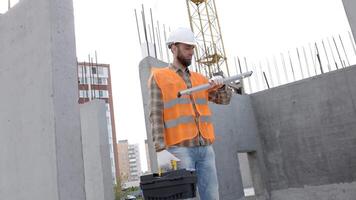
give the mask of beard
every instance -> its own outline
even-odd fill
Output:
[[[184,58],[184,57],[179,50],[178,48],[177,60],[185,67],[187,67],[191,65],[192,59],[190,58],[186,59],[188,58]]]

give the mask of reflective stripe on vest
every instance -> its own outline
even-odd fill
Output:
[[[179,117],[178,119],[166,121],[165,124],[165,128],[171,128],[177,126],[182,123],[195,123],[194,118],[193,116],[182,116],[184,117]],[[212,122],[211,117],[209,116],[200,116],[199,118],[201,122]]]
[[[191,104],[191,100],[188,98],[177,98],[175,99],[174,99],[168,102],[164,103],[164,108],[167,109],[172,107],[178,104]],[[195,100],[195,104],[204,105],[202,104],[207,104],[207,100],[202,98],[199,98]]]

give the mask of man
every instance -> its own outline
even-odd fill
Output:
[[[218,104],[229,104],[232,92],[223,83],[223,78],[220,76],[214,76],[209,80],[198,73],[189,71],[188,67],[190,66],[196,43],[194,35],[189,29],[183,28],[179,28],[171,33],[168,39],[167,44],[173,55],[173,63],[166,68],[153,70],[149,83],[150,91],[150,118],[152,129],[153,142],[157,153],[158,163],[160,167],[171,162],[169,160],[179,160],[177,168],[195,169],[197,173],[199,197],[203,200],[214,200],[219,199],[218,184],[215,162],[215,156],[212,147],[215,138],[214,133],[214,129],[211,120],[211,113],[208,104],[208,100]],[[208,83],[212,86],[210,89],[183,96],[178,99],[177,94],[181,90]]]

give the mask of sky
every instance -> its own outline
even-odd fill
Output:
[[[189,23],[186,2],[182,0],[132,0],[128,1],[106,0],[73,0],[75,21],[77,54],[78,61],[86,61],[90,53],[92,57],[97,50],[98,62],[111,64],[111,70],[116,129],[116,133],[119,140],[126,139],[132,144],[139,143],[143,171],[147,169],[144,142],[146,138],[146,130],[138,69],[138,65],[142,57],[135,20],[134,9],[136,9],[140,18],[141,5],[144,4],[147,14],[152,7],[154,21],[158,20],[160,24],[164,24],[172,30],[179,27],[189,27]],[[216,0],[217,8],[229,66],[234,70],[234,56],[245,57],[256,62],[265,62],[267,58],[303,46],[307,47],[309,43],[319,42],[323,39],[341,34],[346,41],[350,29],[341,0],[226,0]],[[0,13],[4,13],[7,9],[7,0],[0,0]],[[351,44],[347,48],[351,51]],[[255,85],[263,83],[257,81]],[[18,0],[12,0],[14,4]]]

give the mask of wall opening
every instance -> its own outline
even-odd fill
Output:
[[[244,195],[245,197],[254,196],[255,196],[255,190],[252,181],[252,176],[248,159],[248,153],[246,152],[242,152],[244,153],[238,153],[238,158],[240,167],[240,171],[242,180]]]
[[[255,199],[254,197],[262,195],[264,190],[263,187],[261,175],[258,163],[257,155],[257,151],[253,151],[249,152],[239,152],[238,155],[241,176],[242,180],[244,195],[247,199]]]

